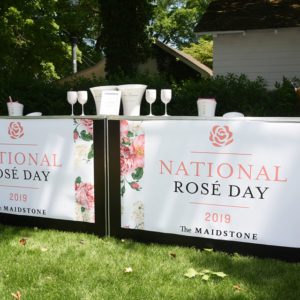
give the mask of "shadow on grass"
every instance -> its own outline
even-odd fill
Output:
[[[255,299],[272,299],[300,299],[300,283],[299,279],[300,269],[300,263],[290,263],[274,259],[264,259],[236,254],[229,254],[221,252],[215,252],[197,251],[198,255],[193,255],[190,260],[192,264],[197,270],[208,269],[215,271],[221,271],[227,274],[229,279],[234,283],[238,283],[247,286],[247,291],[256,296]],[[267,292],[267,296],[263,295]]]
[[[6,243],[11,240],[16,240],[25,239],[32,236],[34,234],[35,228],[26,227],[10,226],[2,224],[0,224],[0,244],[2,243]]]

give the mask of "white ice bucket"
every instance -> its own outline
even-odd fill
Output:
[[[96,111],[97,115],[100,115],[101,106],[102,92],[104,90],[117,90],[117,86],[111,85],[107,85],[109,86],[99,86],[90,88],[90,90],[94,98],[95,103],[96,107]]]
[[[10,116],[23,116],[23,111],[24,105],[20,103],[16,102],[7,102],[8,114]]]
[[[211,117],[215,116],[216,102],[216,100],[212,98],[200,98],[197,100],[198,116],[205,117]]]
[[[137,84],[127,84],[123,85],[119,85],[118,88],[121,92],[121,96],[123,109],[123,114],[129,116],[138,116],[140,115],[140,111],[141,103],[143,96],[147,87],[147,85]]]

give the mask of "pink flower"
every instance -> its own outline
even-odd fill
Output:
[[[89,119],[80,119],[79,122],[86,128],[87,132],[91,134],[93,137],[93,120]]]
[[[121,144],[120,147],[120,158],[121,176],[125,177],[124,176],[132,174],[132,173],[141,175],[140,170],[136,169],[144,167],[144,157],[145,139],[145,135],[143,134],[136,136],[137,132],[133,131],[129,136],[128,125],[128,121],[122,120],[120,123]],[[130,184],[134,190],[135,189],[139,190],[140,188],[137,182],[134,182]]]
[[[73,136],[74,141],[76,141],[78,139],[79,135],[77,131],[74,131]]]
[[[130,158],[132,155],[132,146],[129,146],[121,145],[120,149],[120,153],[121,157],[128,158]]]
[[[230,131],[228,126],[223,126],[215,125],[210,133],[209,141],[210,140],[214,146],[219,147],[225,146],[233,142],[233,133]]]
[[[120,157],[120,161],[121,175],[123,176],[130,173],[134,170],[134,161],[132,160],[132,156],[126,157],[122,156]]]
[[[126,120],[121,120],[120,123],[120,133],[121,137],[127,136],[128,132],[128,121]]]
[[[143,168],[144,166],[144,152],[145,140],[145,136],[146,135],[142,134],[140,135],[134,139],[132,146],[133,150],[133,154],[134,158],[133,157],[135,167],[133,168],[139,168],[139,167]]]
[[[23,127],[20,122],[12,122],[9,124],[8,133],[12,139],[16,139],[20,138],[24,136],[24,131]]]
[[[136,156],[144,156],[144,148],[145,140],[145,136],[146,135],[142,134],[138,136],[134,139],[133,144],[133,146],[134,152]]]
[[[76,200],[79,204],[87,209],[92,209],[94,206],[94,185],[93,185],[89,183],[75,183],[75,196]]]
[[[138,182],[131,182],[130,185],[132,189],[139,190],[140,188],[140,186]]]

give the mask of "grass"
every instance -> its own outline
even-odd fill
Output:
[[[38,300],[45,299],[66,300],[79,299],[108,299],[112,300],[127,299],[178,299],[182,300],[191,299],[300,299],[300,263],[288,263],[275,260],[241,256],[237,254],[231,255],[220,252],[212,252],[176,246],[165,246],[153,244],[148,245],[127,240],[120,240],[112,238],[99,238],[92,235],[77,233],[70,233],[47,230],[23,228],[0,225],[0,299]],[[184,275],[190,267],[198,271],[205,269],[217,272],[223,272],[228,275],[223,279],[218,277],[205,281],[199,276],[188,278]],[[123,272],[128,267],[132,267],[132,272]]]

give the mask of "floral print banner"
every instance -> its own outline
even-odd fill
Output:
[[[299,152],[298,143],[300,132],[300,122],[246,121],[225,119],[205,120],[147,120],[141,121],[121,120],[120,132],[121,196],[121,228],[135,229],[193,237],[249,243],[300,248],[299,198],[298,194],[300,162],[297,157]]]
[[[4,119],[0,120],[0,213],[66,220],[95,223],[94,170],[93,125],[93,120],[89,119]]]
[[[95,207],[94,184],[94,180],[92,169],[94,164],[93,133],[93,120],[89,119],[74,119],[74,126],[75,126],[73,134],[75,147],[75,161],[76,167],[79,175],[75,179],[75,189],[76,211],[76,220],[80,221],[89,222],[95,222]],[[81,170],[86,168],[90,168],[90,172],[84,175],[80,176]]]
[[[144,173],[144,162],[145,140],[145,136],[142,122],[122,120],[120,123],[120,155],[121,177],[121,200],[122,226],[127,228],[144,229],[144,209],[143,202],[139,196],[140,192],[143,188],[143,184],[142,181]]]

